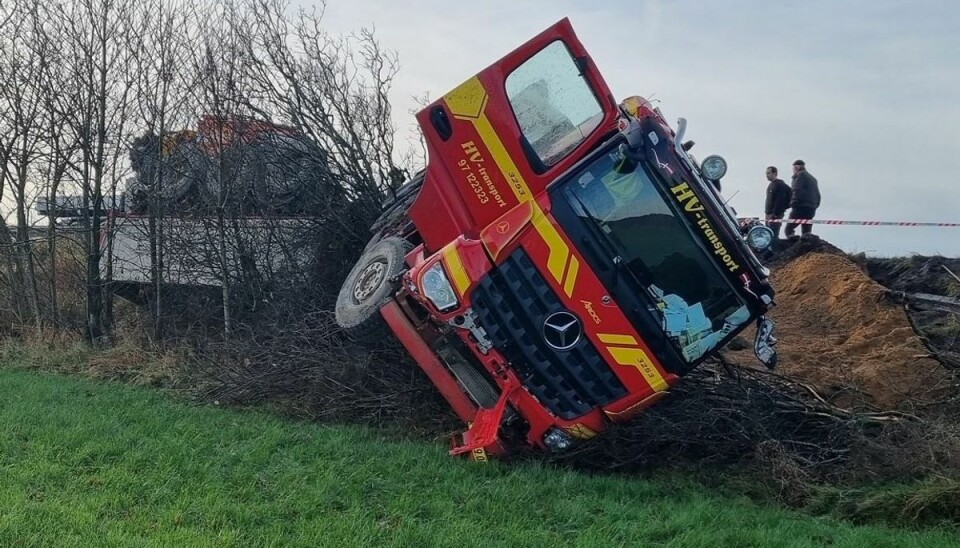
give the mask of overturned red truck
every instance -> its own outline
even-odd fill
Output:
[[[337,303],[337,322],[356,339],[381,337],[386,326],[402,343],[468,427],[450,452],[484,459],[523,444],[560,451],[602,432],[609,423],[627,420],[663,397],[678,380],[752,323],[757,325],[755,352],[771,368],[776,362],[772,322],[763,315],[773,304],[774,290],[753,250],[769,245],[770,231],[760,226],[745,235],[716,190],[727,165],[716,155],[695,163],[683,143],[684,119],[674,131],[653,105],[636,96],[618,104],[565,18],[421,111],[417,117],[428,147],[428,167],[401,188],[372,229],[375,235],[343,284]]]

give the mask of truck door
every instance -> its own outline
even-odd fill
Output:
[[[595,65],[574,33],[569,21],[565,18],[465,82],[419,113],[417,117],[426,141],[429,159],[427,177],[422,195],[410,212],[429,249],[437,249],[461,233],[474,238],[485,227],[519,204],[531,200],[605,134],[614,129],[618,115],[617,106]]]

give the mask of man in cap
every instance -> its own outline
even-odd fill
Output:
[[[821,201],[817,179],[806,170],[804,161],[798,159],[793,164],[793,170],[790,205],[791,210],[790,219],[800,219],[809,220],[814,218]],[[785,235],[792,240],[798,223],[788,222],[785,228]],[[802,224],[802,235],[806,236],[812,232],[812,224]]]

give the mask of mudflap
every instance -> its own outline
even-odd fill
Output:
[[[492,409],[479,409],[473,421],[462,435],[462,443],[458,444],[454,438],[449,454],[453,456],[468,455],[470,459],[479,462],[487,462],[489,456],[506,455],[506,450],[499,436],[500,428],[508,407],[509,396],[520,386],[510,378],[506,383],[498,400]]]

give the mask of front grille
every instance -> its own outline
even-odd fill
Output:
[[[526,388],[552,412],[562,419],[572,419],[626,395],[626,389],[604,361],[590,341],[585,336],[569,351],[557,351],[547,345],[543,337],[543,323],[550,314],[566,309],[525,252],[519,248],[505,262],[486,276],[474,291],[472,298],[474,311],[479,321],[493,342],[509,361],[522,380]]]

